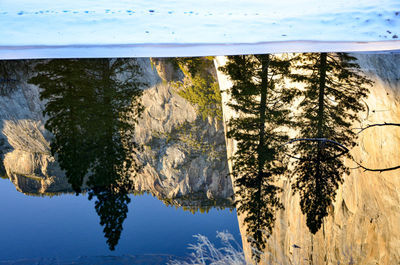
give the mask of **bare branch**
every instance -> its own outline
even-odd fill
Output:
[[[343,155],[349,152],[349,149],[345,146],[335,141],[329,139],[323,138],[297,138],[289,141],[283,144],[282,146],[290,144],[294,142],[301,141],[305,141],[320,142],[325,143],[327,142],[332,144],[337,147],[341,151],[340,153],[330,157],[323,159],[325,161],[334,159]],[[322,159],[303,158],[294,156],[293,156],[289,154],[285,154],[288,156],[294,159],[296,159],[302,161],[317,161]]]
[[[357,133],[359,134],[365,130],[372,127],[381,126],[400,126],[400,123],[388,123],[384,122],[383,124],[372,124],[367,126],[363,128],[357,128],[355,129],[359,129],[361,130]]]
[[[389,171],[393,170],[400,169],[400,165],[392,167],[376,169],[369,168],[362,165],[358,162],[356,160],[352,159],[358,166],[359,167],[353,168],[350,169],[356,169],[361,168],[365,170],[363,171],[380,172]]]

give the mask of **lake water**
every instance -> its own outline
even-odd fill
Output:
[[[115,251],[110,251],[103,235],[102,228],[99,224],[99,218],[94,209],[94,202],[88,200],[86,195],[63,194],[51,197],[38,197],[26,195],[16,191],[15,187],[9,180],[0,180],[0,208],[2,215],[0,222],[0,261],[15,260],[41,258],[57,258],[61,260],[75,259],[81,256],[114,256],[151,254],[156,255],[187,256],[191,251],[187,248],[189,244],[197,243],[193,235],[200,234],[205,235],[218,246],[221,242],[216,239],[216,231],[229,231],[240,241],[237,219],[235,210],[226,209],[220,210],[212,209],[207,213],[198,212],[194,214],[181,208],[169,207],[162,202],[150,195],[131,196],[132,200],[129,206],[128,216],[123,225],[124,229]]]
[[[57,264],[165,264],[171,260],[187,260],[194,251],[199,259],[195,264],[209,264],[201,260],[209,244],[222,248],[226,234],[216,238],[217,231],[228,231],[237,242],[238,253],[206,254],[230,265],[256,261],[265,264],[399,264],[400,181],[398,175],[400,167],[399,54],[306,53],[302,54],[269,54],[204,58],[144,58],[47,60],[35,61],[0,61],[0,158],[0,172],[4,179],[0,181],[0,265]],[[187,249],[192,244],[203,244],[201,248]]]

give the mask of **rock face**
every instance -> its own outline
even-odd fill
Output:
[[[144,90],[142,101],[145,109],[135,131],[136,141],[145,147],[139,158],[143,166],[143,173],[133,179],[136,191],[150,192],[161,198],[172,199],[194,193],[205,199],[225,199],[229,202],[233,193],[230,179],[226,177],[228,173],[225,153],[225,145],[221,122],[210,120],[203,121],[197,114],[193,106],[174,92],[172,87],[166,82],[161,79],[156,69],[152,69],[149,59],[138,59],[143,72],[143,82],[147,84]],[[39,88],[26,82],[32,73],[27,73],[17,77],[19,81],[15,89],[8,95],[0,97],[2,133],[0,136],[4,142],[2,148],[5,169],[10,179],[16,186],[19,191],[26,193],[47,193],[72,191],[66,179],[55,158],[51,155],[50,146],[52,135],[43,128],[47,118],[42,115],[46,103],[39,99]],[[201,139],[209,144],[220,157],[214,157],[210,150],[200,152],[190,144],[184,143],[172,136],[178,134],[182,124],[196,125],[196,133],[191,139]],[[177,78],[182,73],[173,73],[170,65],[163,61],[157,60],[157,67],[164,78]]]
[[[39,92],[38,88],[26,83],[30,75],[22,74],[17,77],[19,81],[14,89],[7,95],[0,97],[0,102],[1,110],[0,114],[2,134],[0,136],[3,143],[2,150],[4,166],[8,176],[19,191],[27,193],[38,193],[67,191],[71,191],[67,181],[64,176],[51,154],[49,144],[51,136],[44,128],[44,118],[42,114],[44,107],[44,102],[39,101]]]
[[[369,172],[359,168],[351,170],[350,175],[344,177],[344,183],[339,189],[334,204],[320,231],[313,235],[307,230],[305,218],[300,211],[299,202],[299,197],[292,194],[290,179],[282,179],[281,184],[284,190],[282,200],[285,210],[278,213],[273,234],[269,240],[261,264],[400,264],[400,170],[377,172]],[[365,102],[368,107],[368,111],[361,114],[362,119],[361,124],[354,124],[355,128],[365,127],[369,124],[389,122],[400,124],[400,54],[355,54],[363,72],[376,82]],[[358,144],[351,152],[354,159],[369,168],[386,168],[400,165],[400,126],[395,126],[371,127],[359,134]],[[238,216],[245,253],[249,262],[251,254],[246,238],[243,216]],[[226,104],[229,99],[226,94],[223,98],[224,104],[224,121],[236,115]],[[221,91],[231,87],[230,81],[219,71],[218,75]],[[228,159],[235,152],[235,142],[227,140]],[[215,62],[217,66],[224,64],[225,57],[218,57]],[[347,167],[353,168],[357,166],[353,161],[346,160]]]
[[[194,193],[203,192],[208,199],[229,198],[233,195],[232,186],[228,174],[227,163],[225,151],[226,150],[222,122],[214,120],[203,120],[196,112],[195,108],[187,101],[175,93],[173,88],[165,82],[159,82],[149,89],[145,90],[142,99],[145,109],[136,128],[136,140],[146,148],[140,159],[144,165],[144,173],[135,179],[135,189],[139,191],[146,191],[150,190],[158,196],[172,198]],[[163,62],[158,61],[159,69],[167,69],[159,65]],[[198,144],[205,145],[205,148],[198,148]]]

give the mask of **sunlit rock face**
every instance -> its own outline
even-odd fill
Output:
[[[167,61],[157,60],[157,68],[164,79],[145,91],[142,100],[145,109],[136,128],[136,140],[145,147],[140,159],[144,166],[144,172],[134,180],[136,190],[143,191],[151,191],[158,196],[169,198],[178,197],[193,193],[205,195],[205,199],[229,198],[233,195],[232,186],[228,174],[225,142],[222,122],[211,119],[203,120],[196,112],[195,108],[187,101],[175,93],[173,88],[166,82],[175,80],[179,73],[172,74],[171,64]],[[196,146],[200,141],[206,144],[205,150],[199,150]],[[185,133],[181,127],[184,123],[188,125]],[[193,133],[188,132],[194,125],[196,129]]]
[[[2,120],[1,127],[2,151],[5,169],[9,178],[16,186],[19,191],[27,193],[41,193],[50,192],[71,191],[67,181],[51,154],[49,144],[51,136],[44,128],[44,118],[42,114],[44,107],[44,102],[39,101],[39,91],[37,87],[27,84],[29,76],[25,73],[21,73],[13,78],[19,81],[9,84],[13,86],[8,94],[0,97],[0,107],[1,105],[0,118]]]
[[[212,120],[203,120],[197,115],[194,107],[188,102],[176,94],[165,78],[175,79],[183,75],[177,69],[173,69],[163,61],[157,61],[156,67],[152,67],[149,59],[138,59],[143,74],[141,81],[146,84],[143,88],[144,92],[141,100],[144,107],[142,117],[136,126],[135,137],[137,142],[145,147],[139,158],[143,171],[133,179],[134,185],[133,190],[150,192],[161,198],[174,199],[191,194],[196,194],[199,198],[215,200],[219,199],[230,200],[233,193],[230,179],[226,177],[228,173],[225,153],[225,144],[222,123]],[[32,73],[22,73],[16,78],[15,88],[7,95],[0,97],[0,113],[3,144],[2,149],[4,164],[7,174],[18,190],[25,193],[39,194],[72,191],[63,171],[59,167],[56,157],[51,156],[50,145],[53,136],[43,127],[48,117],[43,116],[45,102],[40,100],[39,87],[26,83]],[[196,139],[200,139],[213,145],[216,152],[224,154],[219,158],[211,157],[210,151],[200,152],[172,137],[183,122],[195,122],[197,126]]]
[[[306,220],[300,211],[299,197],[292,194],[290,179],[282,179],[281,184],[284,190],[281,198],[284,205],[285,210],[278,213],[274,231],[268,242],[268,246],[261,261],[262,264],[400,264],[400,171],[371,172],[358,168],[350,170],[350,175],[344,177],[344,183],[338,190],[334,204],[330,208],[330,214],[325,220],[321,229],[313,236],[306,227]],[[400,56],[388,54],[355,54],[364,73],[375,82],[365,102],[368,107],[364,113],[360,113],[361,123],[353,124],[354,128],[360,128],[371,124],[388,122],[400,123]],[[357,141],[358,145],[350,151],[353,158],[364,166],[373,169],[382,169],[400,165],[400,126],[380,126],[370,128],[360,133]],[[246,239],[245,231],[244,216],[238,216],[246,257],[251,262],[251,254],[249,245]],[[218,75],[221,90],[227,90],[232,84],[220,71]],[[228,106],[224,105],[224,120],[228,120],[236,115]],[[227,140],[228,157],[232,156],[235,151],[235,142]],[[225,57],[217,57],[215,66],[224,65]],[[350,169],[358,166],[348,158],[345,163]],[[224,104],[229,101],[228,96],[223,97]]]

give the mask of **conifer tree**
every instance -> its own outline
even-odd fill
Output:
[[[276,185],[277,177],[285,173],[287,169],[286,164],[281,161],[282,145],[288,138],[282,127],[290,124],[289,112],[288,108],[295,94],[295,90],[291,90],[285,87],[284,77],[289,74],[290,62],[285,56],[268,55],[229,56],[227,64],[219,69],[227,74],[234,84],[229,92],[232,100],[228,105],[238,113],[239,117],[231,119],[228,123],[227,137],[236,140],[237,150],[232,158],[233,167],[231,174],[234,180],[236,188],[236,204],[238,213],[245,215],[248,239],[254,249],[253,256],[256,260],[260,259],[258,251],[262,251],[265,247],[265,240],[271,234],[275,219],[276,210],[283,208],[279,198],[280,187]]]
[[[343,180],[343,175],[349,173],[349,169],[344,164],[342,154],[355,145],[356,134],[350,128],[352,123],[358,120],[357,114],[365,109],[360,100],[367,96],[368,87],[371,83],[359,70],[359,65],[355,62],[356,58],[344,53],[315,53],[311,54],[300,54],[295,58],[296,62],[292,76],[292,80],[303,83],[305,88],[301,92],[302,99],[296,120],[299,131],[299,136],[301,143],[296,145],[294,153],[298,156],[295,162],[295,172],[297,176],[293,185],[294,191],[299,193],[301,199],[300,204],[302,212],[306,215],[307,225],[311,232],[315,233],[320,229],[324,217],[328,215],[328,209],[335,197],[336,191]]]
[[[44,113],[49,117],[45,125],[46,129],[54,134],[51,144],[51,151],[53,156],[56,156],[61,168],[65,170],[66,177],[74,190],[80,194],[84,176],[88,173],[89,166],[94,158],[91,151],[95,144],[93,141],[90,133],[93,127],[92,119],[94,115],[91,114],[96,103],[96,95],[88,69],[92,67],[93,62],[89,60],[52,60],[38,62],[35,68],[36,75],[28,81],[33,84],[39,85],[41,89],[40,98],[46,101],[46,106]]]
[[[142,92],[138,78],[140,74],[139,67],[135,60],[129,59],[85,59],[81,60],[59,60],[43,61],[36,66],[37,75],[29,81],[42,87],[41,98],[47,100],[45,112],[49,117],[45,127],[54,134],[54,139],[51,144],[52,153],[57,156],[60,166],[64,170],[69,182],[78,195],[81,191],[82,187],[88,189],[89,199],[96,197],[95,208],[100,218],[109,247],[112,251],[118,242],[122,229],[122,224],[127,215],[128,209],[127,205],[130,201],[128,194],[132,185],[130,178],[134,177],[139,168],[136,158],[136,153],[140,148],[134,141],[133,137],[135,126],[142,110],[140,99]]]

